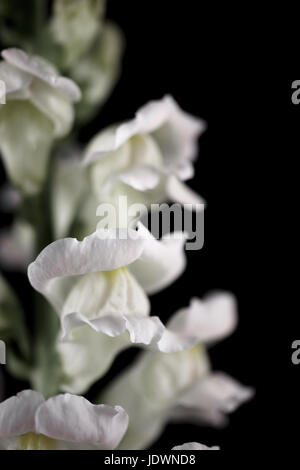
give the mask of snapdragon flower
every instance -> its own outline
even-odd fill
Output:
[[[243,386],[225,374],[212,372],[209,360],[203,343],[210,344],[230,334],[235,328],[237,319],[235,299],[229,294],[219,293],[208,297],[202,301],[194,300],[188,308],[180,311],[171,318],[166,334],[171,328],[186,335],[194,337],[196,344],[193,348],[169,354],[163,354],[159,352],[144,352],[131,367],[126,370],[109,385],[100,396],[100,400],[109,403],[119,400],[121,405],[126,409],[130,416],[130,423],[126,434],[120,445],[120,449],[139,449],[147,447],[159,437],[168,421],[172,420],[201,423],[217,426],[225,425],[227,414],[234,411],[238,406],[252,397],[253,393],[252,389]]]
[[[0,403],[0,449],[5,450],[87,450],[116,449],[128,426],[128,415],[120,406],[93,405],[87,400],[82,397],[68,394],[59,395],[51,398],[46,401],[40,393],[30,390],[26,390]]]
[[[128,198],[129,204],[137,202],[148,205],[166,200],[190,204],[203,204],[203,200],[182,182],[192,177],[194,173],[193,164],[197,154],[197,140],[205,128],[204,122],[182,111],[178,105],[172,97],[166,96],[162,100],[150,102],[140,109],[133,120],[109,127],[95,136],[87,147],[84,157],[84,164],[90,168],[92,187],[100,202],[114,202],[120,194],[125,194]]]
[[[5,83],[6,93],[6,104],[0,105],[0,149],[7,172],[13,183],[20,188],[27,194],[33,194],[39,191],[45,179],[48,159],[53,141],[66,135],[70,131],[74,118],[73,102],[79,101],[81,95],[80,90],[74,82],[67,78],[58,76],[55,67],[40,57],[28,55],[20,49],[11,48],[2,51],[1,55],[4,60],[0,62],[0,79]]]
[[[176,280],[184,270],[186,262],[183,247],[185,239],[184,234],[175,234],[159,241],[154,238],[142,224],[138,224],[138,230],[100,230],[80,241],[70,238],[59,240],[46,247],[28,269],[28,277],[33,287],[47,298],[57,312],[61,320],[62,337],[57,347],[59,351],[67,379],[62,385],[63,390],[80,393],[104,374],[117,354],[131,344],[142,344],[166,352],[183,349],[194,344],[195,339],[187,333],[167,331],[158,317],[149,316],[150,306],[147,293],[152,294],[166,287]]]

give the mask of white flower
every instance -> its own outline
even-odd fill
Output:
[[[196,204],[202,204],[203,200],[181,182],[192,177],[194,172],[193,163],[197,154],[197,140],[205,127],[203,122],[182,111],[172,97],[167,96],[159,101],[152,101],[140,109],[133,120],[120,125],[111,126],[94,137],[85,152],[84,163],[90,166],[92,186],[100,201],[114,201],[119,194],[126,194],[131,202],[139,202],[147,205],[168,199],[176,202]]]
[[[140,449],[148,446],[157,439],[169,420],[177,420],[192,421],[218,426],[223,424],[226,419],[226,414],[232,412],[241,404],[252,396],[252,390],[243,386],[224,374],[211,372],[208,357],[203,346],[199,344],[191,349],[171,354],[162,354],[158,352],[146,352],[141,355],[137,362],[117,378],[101,395],[101,400],[105,399],[106,404],[117,401],[126,409],[130,416],[130,422],[128,430],[121,444],[121,449]],[[231,295],[222,293],[205,299],[202,304],[198,301],[193,303],[184,316],[182,311],[178,313],[168,326],[168,331],[173,324],[182,325],[183,333],[193,334],[194,340],[198,335],[198,343],[211,342],[227,335],[232,331],[236,323],[236,308],[234,299]],[[198,322],[196,305],[198,305]]]
[[[26,193],[32,194],[39,190],[45,178],[49,153],[54,139],[65,136],[70,130],[74,119],[74,112],[72,102],[78,101],[81,95],[80,90],[74,82],[67,78],[58,76],[54,67],[40,57],[30,56],[18,49],[5,49],[1,54],[4,60],[0,62],[0,79],[5,82],[7,103],[0,106],[0,149],[8,173],[14,184],[18,186]]]
[[[116,449],[126,430],[128,423],[128,414],[119,406],[111,407],[104,405],[93,405],[83,397],[67,394],[55,396],[45,401],[42,395],[32,390],[26,390],[8,399],[0,404],[0,449],[5,450],[65,450],[72,449],[81,450]]]
[[[212,447],[206,447],[208,446],[195,442],[191,442],[193,443],[186,443],[182,445],[173,447],[172,450],[179,450],[177,451],[186,450],[190,450],[188,451],[197,450],[202,450],[206,451],[211,450],[220,450],[220,448],[216,446]]]
[[[155,293],[172,283],[180,276],[185,267],[186,262],[183,249],[185,238],[183,234],[175,234],[160,241],[155,240],[145,227],[139,224],[137,231],[129,229],[109,230],[99,230],[80,242],[71,238],[59,240],[46,247],[28,269],[28,277],[33,287],[47,298],[57,311],[61,319],[63,338],[58,347],[68,380],[62,385],[64,390],[80,393],[105,372],[117,354],[132,343],[141,344],[166,352],[191,347],[196,338],[167,331],[158,317],[150,316],[150,305],[146,293]]]

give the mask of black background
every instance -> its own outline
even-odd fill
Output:
[[[219,289],[232,291],[238,298],[240,321],[236,333],[210,350],[214,370],[225,371],[245,384],[256,388],[256,397],[231,416],[229,428],[219,430],[183,425],[169,425],[164,434],[153,448],[166,449],[183,442],[196,441],[211,445],[219,445],[225,450],[279,449],[279,444],[291,447],[297,445],[297,435],[292,433],[290,423],[298,420],[299,370],[291,364],[291,342],[298,337],[297,323],[298,305],[290,306],[290,291],[297,292],[290,280],[290,289],[282,302],[285,281],[296,276],[291,270],[280,266],[284,255],[297,267],[296,251],[290,248],[291,236],[285,243],[282,232],[287,233],[297,218],[297,212],[290,209],[296,195],[286,191],[284,183],[288,183],[289,191],[293,189],[294,162],[298,155],[297,136],[300,130],[300,110],[291,103],[291,81],[262,74],[260,66],[251,55],[246,57],[221,46],[224,38],[221,34],[216,44],[212,44],[207,28],[206,12],[199,8],[198,2],[127,1],[109,0],[108,14],[123,30],[127,44],[121,78],[112,96],[94,122],[82,131],[81,138],[84,142],[105,125],[132,117],[138,108],[151,99],[160,98],[167,93],[172,94],[182,108],[208,121],[208,130],[201,139],[199,157],[196,167],[196,177],[189,184],[204,197],[208,204],[205,216],[205,246],[200,252],[188,252],[188,267],[183,277],[162,293],[152,297],[152,312],[165,320],[177,309],[188,304],[191,297],[201,296],[210,290]],[[108,376],[93,387],[87,396],[91,397],[136,353],[128,352],[117,359]]]

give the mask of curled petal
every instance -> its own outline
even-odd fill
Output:
[[[58,91],[67,96],[69,100],[76,102],[80,100],[81,96],[80,88],[71,80],[65,77],[61,77],[57,75],[56,70],[50,63],[40,57],[34,56],[30,56],[20,49],[14,48],[10,48],[2,51],[1,54],[5,61],[19,69],[47,83]]]
[[[5,84],[5,88],[6,98],[9,99],[11,94],[13,96],[16,94],[20,94],[18,95],[23,97],[32,81],[32,77],[26,73],[21,70],[16,69],[15,67],[4,61],[0,61],[0,78]]]
[[[178,311],[171,319],[168,324],[168,328],[159,343],[160,349],[167,352],[173,352],[191,347],[199,343],[207,343],[221,339],[227,336],[233,332],[237,324],[237,312],[235,299],[231,294],[225,293],[219,293],[208,297],[202,301],[199,299],[193,299],[189,307]]]
[[[146,228],[140,222],[138,226],[140,234],[147,240],[141,255],[129,268],[138,280],[141,285],[148,294],[153,294],[158,292],[168,286],[178,278],[183,272],[186,266],[186,260],[184,252],[184,244],[186,240],[186,234],[177,232],[163,237],[160,241],[156,240]]]
[[[84,316],[77,313],[71,313],[62,318],[62,332],[61,341],[68,341],[74,329],[87,325],[95,331],[113,337],[119,336],[127,330],[130,336],[131,343],[149,345],[157,343],[161,337],[164,330],[164,327],[158,317],[145,317],[138,315],[119,316],[115,315],[106,315],[94,320],[87,320]]]
[[[203,422],[216,426],[223,426],[227,421],[226,414],[234,412],[239,406],[253,397],[255,391],[251,388],[245,387],[224,373],[212,373],[197,383],[189,390],[183,394],[177,403],[178,408],[174,412],[174,416],[180,418]]]
[[[119,230],[118,233],[114,230],[100,230],[80,241],[70,238],[62,239],[52,243],[44,249],[33,263],[28,267],[28,276],[31,283],[34,288],[45,295],[50,294],[51,284],[56,278],[60,278],[79,275],[101,271],[110,271],[127,265],[131,263],[140,256],[144,246],[145,240],[137,236],[137,232],[130,230]]]
[[[115,178],[133,188],[139,191],[147,191],[157,186],[160,180],[160,176],[159,172],[155,169],[150,167],[138,167],[125,172],[123,172],[116,176]]]
[[[25,390],[10,398],[1,403],[0,404],[0,438],[3,438],[25,434],[28,432],[35,432],[36,429],[35,424],[35,414],[40,405],[44,402],[44,398],[40,393],[30,390]]]
[[[72,448],[87,449],[93,447],[100,449],[115,449],[126,431],[128,424],[128,416],[122,407],[117,406],[113,407],[102,405],[93,405],[88,401],[82,397],[68,394],[64,394],[49,399],[40,406],[36,414],[35,421],[35,425],[37,432],[57,440],[68,442],[77,444]]]

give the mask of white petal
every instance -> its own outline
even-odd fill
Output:
[[[126,172],[121,173],[115,176],[115,178],[126,184],[139,191],[147,191],[157,186],[160,180],[160,176],[159,172],[155,169],[150,167],[137,167],[132,169],[131,169]]]
[[[208,446],[195,442],[191,442],[193,443],[186,443],[182,445],[173,447],[172,450],[190,450],[188,451],[197,450],[202,450],[206,451],[211,450],[220,450],[220,448],[215,446],[213,447],[206,447]]]
[[[57,74],[55,69],[52,65],[42,58],[37,56],[30,56],[20,49],[14,48],[8,48],[10,49],[3,50],[1,54],[6,61],[21,70],[47,83],[58,91],[67,96],[69,100],[76,102],[80,100],[81,96],[80,88],[71,80],[65,77],[59,77]]]
[[[154,238],[143,225],[139,223],[138,225],[139,233],[148,241],[145,244],[141,257],[131,264],[129,268],[138,280],[141,285],[148,294],[153,294],[158,292],[168,286],[178,278],[183,272],[186,266],[186,260],[184,252],[184,244],[186,240],[186,234],[175,232],[175,233],[164,237],[159,241]]]
[[[111,407],[104,405],[93,405],[88,401],[82,397],[68,394],[63,395],[59,395],[48,400],[39,408],[36,414],[36,428],[38,433],[43,434],[51,438],[77,444],[77,449],[89,449],[91,445],[98,449],[115,449],[126,431],[128,424],[128,416],[124,410],[119,406]]]
[[[194,160],[197,154],[198,148],[197,142],[199,137],[204,131],[206,127],[204,122],[182,111],[178,105],[172,97],[168,96],[164,98],[164,100],[168,107],[168,118],[163,125],[154,130],[152,134],[157,141],[164,155],[166,164],[171,168],[180,168],[190,161]]]
[[[202,301],[198,299],[193,299],[189,307],[178,311],[171,319],[168,324],[168,328],[162,338],[158,345],[160,350],[168,352],[184,349],[192,346],[198,343],[210,342],[222,339],[233,332],[237,324],[237,311],[235,298],[231,294],[225,293],[219,293],[208,297]]]
[[[19,70],[10,64],[4,61],[0,61],[0,78],[5,84],[6,99],[9,99],[11,94],[23,92],[27,90],[32,81],[32,77],[26,73]]]
[[[34,288],[45,295],[51,297],[51,290],[54,303],[56,294],[55,289],[51,289],[51,284],[57,278],[62,278],[100,271],[110,271],[127,265],[139,257],[144,247],[145,241],[142,237],[137,237],[137,232],[130,230],[121,231],[109,230],[108,231],[100,230],[80,241],[70,238],[62,239],[52,243],[44,249],[33,263],[28,267],[28,276],[31,283]]]
[[[8,437],[21,435],[31,431],[33,432],[36,430],[35,425],[35,414],[40,405],[44,402],[44,399],[40,393],[30,390],[26,390],[17,394],[17,395],[6,400],[0,404],[0,438],[4,438]]]
[[[84,159],[84,164],[89,164],[94,161],[94,165],[91,166],[91,175],[94,191],[101,197],[104,190],[109,188],[117,179],[138,190],[145,191],[153,188],[160,182],[160,173],[163,166],[162,156],[158,146],[150,136],[138,136],[128,141],[114,152],[105,155],[100,152],[104,144],[112,138],[112,129],[108,129],[96,136],[91,142],[87,148]]]
[[[84,157],[83,164],[88,165],[109,153],[114,151],[115,143],[115,135],[117,126],[111,126],[106,129],[95,136],[91,141],[87,147]]]
[[[236,410],[239,406],[253,397],[254,393],[253,389],[243,386],[227,375],[223,373],[214,373],[201,380],[183,394],[177,402],[178,410],[178,416],[182,418],[190,418],[194,421],[204,422],[216,426],[222,426],[227,422],[226,414],[231,413]]]

